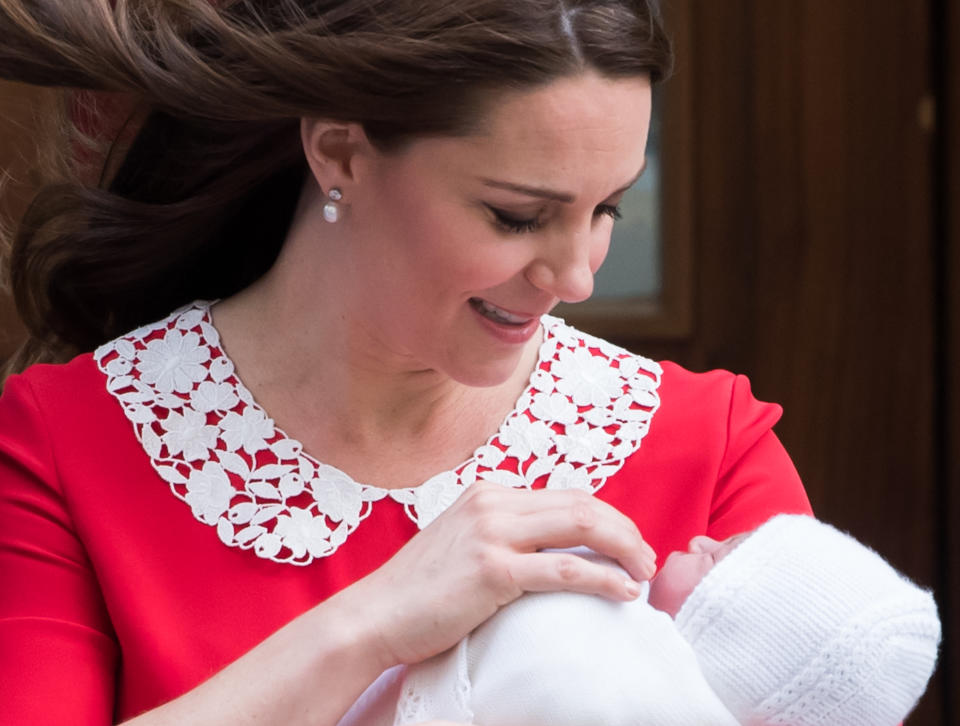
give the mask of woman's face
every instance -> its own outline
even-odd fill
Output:
[[[690,541],[687,551],[675,551],[670,554],[650,584],[649,604],[665,612],[674,617],[688,597],[703,578],[716,564],[747,537],[750,533],[742,533],[720,541],[704,536],[695,536]]]
[[[591,296],[594,275],[607,253],[617,203],[642,170],[651,111],[651,88],[647,78],[611,80],[590,73],[553,82],[535,91],[507,94],[494,104],[479,133],[463,138],[425,138],[394,154],[372,154],[356,170],[356,184],[343,224],[350,224],[350,263],[343,282],[350,309],[386,348],[386,353],[408,361],[410,366],[437,370],[467,385],[495,385],[508,379],[539,329],[538,318],[560,301],[577,302]]]

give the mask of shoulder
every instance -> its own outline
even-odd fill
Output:
[[[98,368],[91,353],[84,353],[66,363],[56,364],[35,364],[21,373],[9,377],[5,383],[1,400],[9,404],[14,401],[31,401],[33,405],[45,411],[65,411],[87,403],[89,394],[100,395],[106,392],[104,376]]]
[[[88,459],[88,455],[99,456],[118,449],[117,445],[108,445],[116,426],[122,422],[123,414],[107,390],[106,380],[90,354],[84,354],[67,363],[33,365],[22,373],[7,378],[0,401],[0,459],[3,465],[19,472],[30,471],[40,480],[55,488],[62,486],[62,478],[69,463]]]
[[[209,303],[201,301],[180,308],[163,319],[136,329],[105,343],[94,351],[81,354],[69,362],[58,364],[37,364],[7,380],[3,389],[3,400],[30,398],[40,410],[58,419],[73,412],[84,414],[86,418],[93,419],[105,405],[115,412],[121,412],[129,403],[130,396],[112,395],[132,381],[131,373],[135,361],[139,361],[159,376],[179,367],[177,363],[190,363],[196,356],[207,352],[200,344],[200,337],[188,330],[201,324],[212,332],[205,332],[207,339],[216,342],[215,332],[204,318]]]
[[[614,395],[609,408],[615,414],[637,415],[643,422],[630,453],[599,495],[639,523],[645,537],[661,552],[682,548],[693,534],[708,533],[719,538],[754,527],[777,512],[809,512],[809,505],[792,461],[772,430],[782,414],[781,406],[756,399],[747,377],[722,370],[697,373],[669,361],[656,362],[570,329],[566,334],[580,339],[579,345],[596,351],[593,366],[604,365],[614,369],[639,371],[633,382],[618,377],[622,389]],[[636,410],[636,391],[648,396],[644,414]],[[587,381],[603,379],[596,370],[584,376]],[[642,387],[646,377],[648,391]]]
[[[697,373],[671,362],[665,361],[660,364],[663,372],[659,393],[661,404],[651,428],[650,444],[671,451],[673,455],[699,462],[720,477],[732,466],[749,453],[763,460],[771,471],[781,471],[785,465],[793,476],[793,467],[772,430],[784,413],[780,405],[760,400],[754,395],[750,380],[744,375],[720,369]]]
[[[754,396],[751,384],[747,376],[720,369],[699,373],[693,372],[675,363],[665,361],[660,364],[663,371],[660,393],[669,417],[681,417],[688,425],[709,424],[726,429],[737,429],[746,426],[770,429],[781,417],[782,409],[778,404],[761,401]]]
[[[616,373],[627,386],[619,397],[631,396],[639,388],[656,397],[657,419],[678,417],[690,424],[709,422],[713,426],[739,423],[746,419],[752,419],[770,428],[779,418],[783,410],[778,405],[757,400],[753,395],[750,382],[746,376],[719,369],[705,372],[694,372],[672,361],[655,361],[641,354],[631,352],[612,343],[569,326],[561,320],[547,316],[545,320],[549,338],[545,343],[557,360],[550,372],[588,385],[601,377],[603,368]]]
[[[695,372],[677,363],[670,361],[660,361],[665,386],[678,396],[686,394],[692,397],[707,396],[707,403],[719,399],[728,402],[733,389],[738,383],[749,386],[746,377],[723,369],[715,369],[703,372]]]

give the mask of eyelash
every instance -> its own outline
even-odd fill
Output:
[[[513,218],[501,211],[492,207],[488,207],[495,216],[497,225],[506,231],[511,233],[518,234],[528,233],[536,231],[542,224],[536,219],[526,220]],[[622,219],[621,208],[617,205],[600,204],[595,210],[595,215],[605,215],[609,216],[615,220]]]

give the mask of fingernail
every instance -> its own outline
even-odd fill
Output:
[[[639,584],[632,580],[628,579],[625,582],[625,588],[627,595],[632,599],[636,599],[638,596],[639,598],[640,590]]]

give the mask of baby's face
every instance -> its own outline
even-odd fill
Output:
[[[688,596],[711,568],[751,533],[742,533],[730,537],[722,541],[718,541],[706,536],[695,536],[689,542],[687,551],[673,551],[650,583],[649,603],[654,607],[665,612],[674,617]]]

